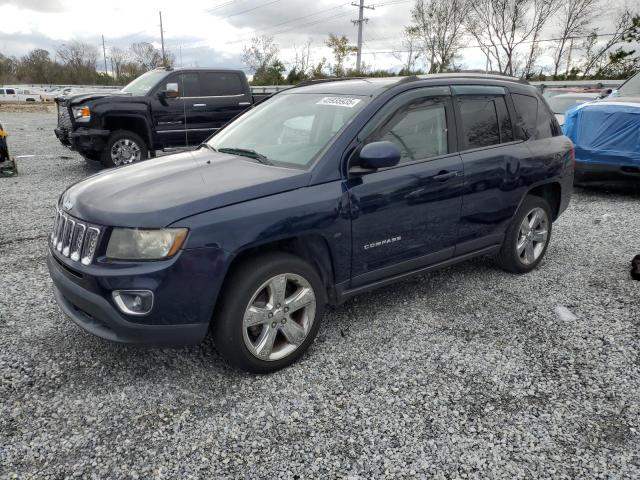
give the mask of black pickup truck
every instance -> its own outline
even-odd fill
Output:
[[[145,73],[118,92],[103,92],[79,94],[56,99],[58,114],[58,122],[55,134],[62,144],[77,151],[87,159],[98,160],[108,167],[128,164],[154,156],[156,150],[175,147],[197,146],[232,119],[261,99],[253,96],[244,72],[235,70],[187,69],[160,68]]]

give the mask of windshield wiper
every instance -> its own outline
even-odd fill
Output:
[[[265,156],[259,153],[254,150],[241,148],[220,148],[216,151],[223,153],[227,153],[235,155],[244,156],[255,160],[261,163],[268,165],[273,165],[273,163]]]

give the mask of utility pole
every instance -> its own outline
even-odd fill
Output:
[[[163,28],[162,19],[162,15],[161,11],[159,11],[160,25],[161,40],[162,52],[162,56],[163,66],[167,67],[166,60],[164,44]]]
[[[364,17],[364,10],[365,8],[373,10],[376,9],[372,6],[364,6],[364,0],[359,0],[359,4],[355,3],[350,4],[359,8],[359,18],[356,20],[352,20],[353,25],[358,25],[358,32],[357,55],[356,68],[357,72],[360,72],[361,68],[362,42],[362,35],[363,23],[367,23],[369,19]]]
[[[104,71],[106,75],[108,73],[106,55],[106,50],[105,46],[104,35],[102,35],[103,56],[104,60]]]

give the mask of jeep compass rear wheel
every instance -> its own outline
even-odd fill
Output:
[[[287,254],[276,253],[246,261],[234,270],[225,285],[212,329],[214,342],[219,352],[233,365],[245,370],[258,373],[265,373],[277,370],[292,363],[300,357],[312,342],[318,330],[325,303],[322,283],[316,271],[300,258]]]
[[[101,159],[103,164],[107,167],[121,166],[148,159],[148,149],[143,139],[138,135],[133,132],[125,130],[117,130],[110,135]]]
[[[550,207],[544,199],[536,196],[528,196],[524,200],[507,231],[504,242],[497,259],[501,267],[510,272],[517,273],[526,273],[537,267],[547,250],[551,236],[552,226]]]

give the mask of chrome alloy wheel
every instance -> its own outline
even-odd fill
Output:
[[[273,277],[262,284],[253,295],[245,311],[243,319],[243,336],[245,345],[254,356],[262,360],[271,361],[282,359],[294,352],[304,341],[311,328],[315,318],[316,308],[316,299],[313,289],[308,281],[297,274],[285,273]]]
[[[530,265],[539,259],[543,252],[547,243],[549,234],[549,220],[546,212],[543,208],[536,207],[525,216],[520,226],[517,244],[517,253],[523,264]]]
[[[139,145],[133,141],[127,138],[123,138],[118,140],[112,145],[110,153],[113,163],[118,166],[133,163],[141,160],[141,149]]]

